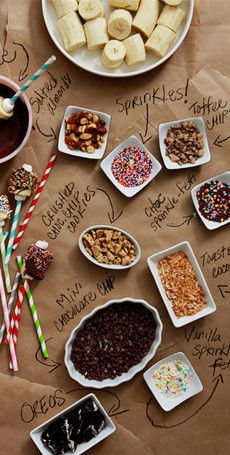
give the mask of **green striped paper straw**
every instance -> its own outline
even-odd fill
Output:
[[[40,75],[44,73],[56,59],[56,57],[55,56],[51,56],[38,70],[37,72],[33,74],[27,82],[14,94],[12,98],[7,98],[3,100],[2,105],[3,109],[7,112],[11,112],[14,108],[14,104],[21,94],[26,91],[31,84],[40,77]]]
[[[4,274],[6,287],[7,293],[11,293],[11,285],[10,278],[9,269],[7,264],[5,264],[5,258],[6,254],[5,245],[5,239],[6,237],[1,227],[0,228],[0,245],[2,261]]]
[[[42,351],[44,358],[48,358],[48,350],[47,350],[45,342],[40,323],[36,310],[35,304],[32,295],[28,282],[29,281],[22,276],[23,284],[25,288],[27,296],[28,301],[33,319],[39,341]],[[17,259],[19,267],[21,273],[22,275],[23,265],[23,261],[20,255],[19,257],[18,255]]]

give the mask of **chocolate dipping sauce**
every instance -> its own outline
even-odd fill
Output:
[[[9,155],[17,149],[22,142],[26,134],[28,128],[29,118],[27,107],[21,99],[20,97],[15,103],[13,116],[7,120],[0,119],[0,159],[8,155]],[[14,90],[8,87],[3,84],[0,84],[0,95],[4,98],[11,98],[15,94]]]

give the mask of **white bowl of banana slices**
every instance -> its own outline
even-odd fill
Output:
[[[195,0],[54,0],[42,0],[42,10],[47,29],[53,41],[61,52],[71,61],[83,69],[96,74],[109,77],[126,77],[141,74],[157,67],[171,56],[183,41],[188,31],[192,18]]]

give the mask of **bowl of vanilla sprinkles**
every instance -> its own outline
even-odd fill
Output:
[[[195,207],[200,217],[208,229],[215,229],[226,224],[230,223],[230,172],[228,171],[221,174],[206,181],[205,181],[193,188],[192,192],[192,196]]]

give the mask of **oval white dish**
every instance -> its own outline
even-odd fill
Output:
[[[130,380],[139,372],[144,369],[146,365],[154,356],[158,348],[161,343],[163,326],[158,311],[144,300],[140,299],[135,299],[128,297],[116,300],[111,300],[104,305],[96,308],[88,315],[83,318],[80,322],[73,330],[65,346],[65,354],[64,361],[70,377],[83,386],[99,389],[107,387],[114,387]],[[141,362],[130,368],[128,372],[116,377],[115,379],[107,379],[100,381],[86,379],[83,375],[76,370],[72,361],[71,360],[71,355],[72,347],[76,334],[83,326],[87,320],[91,318],[99,311],[111,305],[124,302],[130,302],[130,306],[133,303],[140,303],[153,314],[157,326],[156,329],[155,338],[147,355],[143,358]]]
[[[90,261],[94,264],[100,267],[108,269],[118,270],[127,269],[132,267],[137,264],[137,263],[140,259],[141,255],[141,249],[137,241],[127,232],[119,228],[113,226],[105,225],[96,225],[88,228],[83,231],[80,235],[78,244],[81,251],[84,256]],[[120,232],[126,236],[128,240],[130,240],[134,245],[136,249],[136,256],[135,260],[128,265],[107,264],[99,262],[88,253],[83,243],[83,236],[91,231],[98,229],[105,229],[109,230],[111,229]]]

